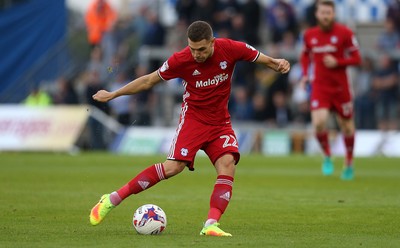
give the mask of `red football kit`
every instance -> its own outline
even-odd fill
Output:
[[[313,72],[311,72],[312,84],[311,99],[311,109],[327,108],[336,112],[343,118],[351,118],[353,113],[352,99],[352,95],[350,86],[346,72],[346,67],[350,65],[356,65],[361,63],[361,57],[359,52],[358,43],[352,31],[347,27],[338,23],[334,23],[332,28],[328,31],[323,31],[319,26],[308,29],[304,34],[304,46],[300,60],[302,67],[303,75],[309,75],[309,65],[313,62]],[[337,59],[338,65],[336,68],[327,68],[323,62],[323,57],[328,54],[333,56]]]
[[[185,91],[184,92],[179,124],[173,141],[172,142],[168,159],[174,160],[187,161],[189,169],[193,170],[193,165],[195,156],[199,149],[204,150],[214,165],[218,158],[227,153],[232,153],[237,164],[240,158],[237,140],[230,121],[230,115],[228,111],[228,102],[231,90],[231,82],[232,76],[236,62],[241,61],[247,61],[252,62],[256,61],[259,55],[259,51],[245,43],[223,38],[216,38],[214,44],[214,53],[203,63],[199,63],[194,60],[189,47],[175,53],[159,68],[158,73],[163,80],[169,80],[175,78],[182,78]]]

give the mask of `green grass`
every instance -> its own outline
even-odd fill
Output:
[[[102,194],[117,189],[147,166],[164,160],[164,156],[148,157],[121,156],[99,153],[91,153],[74,156],[62,154],[10,153],[0,153],[0,247],[213,247],[400,247],[400,159],[380,158],[356,159],[356,180],[346,183],[339,179],[342,160],[337,158],[335,176],[323,177],[320,172],[320,158],[299,156],[281,157],[243,156],[237,170],[232,200],[220,223],[223,229],[233,234],[232,238],[221,238],[198,236],[208,210],[209,198],[215,179],[215,171],[206,157],[197,157],[195,172],[186,170],[176,177],[169,179],[142,193],[129,198],[114,210],[100,226],[91,227],[88,220],[89,211]],[[135,208],[146,203],[153,203],[162,207],[168,215],[168,225],[164,233],[158,236],[137,235],[130,223]]]

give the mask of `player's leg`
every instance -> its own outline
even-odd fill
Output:
[[[155,164],[142,171],[134,178],[118,190],[109,194],[104,195],[96,206],[92,210],[90,216],[90,222],[94,225],[99,224],[109,212],[123,200],[132,194],[136,194],[155,185],[160,181],[173,176],[181,172],[187,166],[191,169],[193,169],[193,163],[195,155],[202,145],[207,137],[204,138],[202,131],[205,128],[201,128],[200,124],[193,120],[181,118],[181,123],[180,123],[170,149],[167,159],[164,163]]]
[[[104,219],[107,214],[124,200],[124,199],[133,194],[137,194],[153,186],[162,180],[169,178],[181,172],[186,166],[187,162],[179,161],[167,160],[163,163],[155,164],[147,168],[141,172],[135,177],[126,184],[116,191],[112,192],[113,193],[103,195],[100,200],[92,209],[90,215],[90,221],[92,225],[97,225]]]
[[[236,167],[236,163],[233,154],[226,154],[221,157],[215,162],[215,166],[217,173],[217,178],[214,187],[213,191],[210,198],[210,207],[206,221],[203,228],[200,233],[201,235],[216,236],[233,236],[229,233],[225,232],[219,228],[219,221],[222,215],[225,211],[227,207],[232,196],[232,189],[234,178],[235,171]]]
[[[210,199],[210,207],[204,227],[200,233],[201,235],[220,236],[231,236],[231,234],[224,232],[218,227],[220,218],[226,209],[232,196],[232,189],[236,166],[240,158],[237,140],[231,125],[227,125],[219,129],[212,127],[210,129],[210,141],[204,149],[204,150],[212,162],[217,172],[217,177]]]
[[[338,114],[337,119],[343,135],[344,144],[345,144],[346,153],[345,162],[341,177],[344,180],[352,180],[354,177],[353,158],[353,154],[355,139],[355,126],[353,118],[344,118],[339,115]]]
[[[314,126],[315,134],[316,138],[319,143],[324,155],[324,160],[322,166],[322,173],[325,175],[330,175],[334,172],[334,167],[331,159],[331,155],[327,125],[328,120],[330,112],[327,108],[319,108],[311,111],[312,122],[313,128]]]

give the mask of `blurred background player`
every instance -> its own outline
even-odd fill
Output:
[[[346,67],[352,65],[360,65],[361,59],[357,41],[352,31],[347,27],[339,23],[335,22],[335,5],[333,1],[326,0],[322,0],[317,2],[316,13],[316,18],[319,26],[307,29],[304,34],[304,47],[300,59],[303,72],[303,76],[300,82],[303,86],[310,79],[309,70],[310,63],[314,63],[313,78],[311,85],[311,110],[312,124],[315,130],[317,139],[322,149],[325,156],[322,166],[322,173],[325,175],[331,175],[334,170],[334,166],[332,162],[327,127],[327,123],[329,118],[330,110],[335,111],[338,122],[344,137],[344,142],[346,149],[346,155],[344,168],[341,177],[344,180],[352,180],[354,176],[353,165],[353,151],[355,136],[355,127],[353,117],[353,102],[349,80],[346,74]]]
[[[210,207],[207,220],[199,235],[214,236],[233,236],[218,227],[220,218],[225,211],[231,198],[235,171],[240,156],[236,136],[232,128],[228,107],[228,102],[231,90],[231,81],[236,62],[241,61],[255,62],[282,73],[287,73],[290,68],[289,62],[283,59],[275,59],[265,55],[245,43],[223,38],[214,38],[211,26],[203,21],[196,21],[189,26],[187,32],[188,46],[179,52],[174,53],[158,70],[138,78],[117,90],[112,92],[101,90],[93,95],[93,99],[103,103],[123,95],[135,94],[151,88],[161,82],[175,78],[182,78],[185,91],[183,99],[179,124],[166,161],[162,163],[157,163],[147,168],[118,190],[102,196],[98,204],[94,206],[90,214],[90,221],[93,226],[99,224],[110,211],[130,195],[139,193],[151,187],[161,181],[177,175],[187,167],[192,171],[194,170],[194,161],[196,154],[200,149],[204,150],[212,162],[217,172],[217,177],[210,200]]]

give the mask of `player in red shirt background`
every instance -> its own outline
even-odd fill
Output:
[[[200,234],[211,236],[232,236],[220,229],[218,221],[227,207],[232,195],[232,189],[236,165],[240,159],[237,140],[231,125],[228,109],[228,101],[231,89],[231,80],[236,62],[241,61],[255,62],[282,73],[286,73],[291,69],[288,60],[272,58],[261,53],[246,43],[220,38],[214,38],[211,26],[204,21],[196,21],[187,28],[188,46],[181,51],[173,54],[158,70],[134,80],[125,86],[113,92],[102,90],[98,91],[93,97],[97,101],[106,102],[123,95],[134,94],[151,88],[161,82],[174,78],[182,78],[185,89],[179,123],[166,161],[152,165],[140,173],[129,182],[118,190],[102,196],[99,202],[92,209],[90,215],[90,221],[93,226],[99,224],[109,212],[123,200],[132,194],[136,194],[151,187],[160,181],[176,175],[183,171],[185,166],[194,171],[194,161],[196,153],[200,149],[204,150],[216,169],[217,177],[210,200],[210,207],[207,220]]]
[[[335,22],[335,6],[334,1],[322,0],[317,3],[316,15],[318,26],[307,29],[304,34],[304,48],[300,60],[302,66],[303,76],[300,82],[305,88],[305,83],[310,80],[310,64],[313,64],[313,68],[311,84],[311,95],[310,99],[312,124],[315,130],[317,139],[324,153],[325,157],[322,167],[322,171],[324,175],[331,175],[334,170],[334,166],[332,162],[327,129],[327,123],[329,116],[331,110],[335,112],[337,117],[338,123],[344,136],[344,142],[346,149],[346,155],[344,168],[341,177],[344,180],[352,180],[354,176],[353,161],[353,151],[355,136],[355,127],[353,117],[353,102],[349,79],[346,73],[347,66],[356,65],[362,63],[357,41],[352,31],[347,27],[339,23]]]

